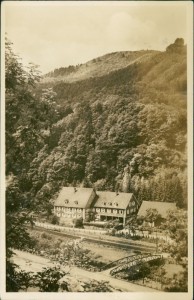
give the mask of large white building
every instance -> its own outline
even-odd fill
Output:
[[[103,191],[96,191],[91,188],[81,188],[67,187],[63,187],[58,196],[54,204],[54,213],[63,220],[68,220],[76,218],[83,218],[84,221],[86,217],[86,209],[92,209],[95,214],[96,219],[102,221],[118,219],[124,224],[125,224],[127,218],[131,215],[137,213],[139,206],[133,194],[129,193],[119,193]]]

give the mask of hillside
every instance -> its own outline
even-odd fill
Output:
[[[108,54],[80,66],[57,69],[47,75],[33,91],[33,95],[26,92],[20,95],[21,88],[15,92],[17,103],[11,92],[9,95],[11,101],[7,111],[7,122],[8,134],[7,143],[9,151],[7,155],[7,174],[15,175],[17,179],[17,185],[28,205],[33,203],[36,210],[46,212],[50,215],[53,200],[62,186],[73,185],[79,185],[89,187],[95,186],[99,190],[108,190],[112,191],[116,189],[133,192],[140,201],[147,200],[176,202],[180,206],[185,206],[187,202],[187,158],[186,154],[187,134],[187,83],[186,48],[182,39],[178,39],[163,52],[153,51],[120,52]]]
[[[52,72],[50,72],[43,77],[42,82],[46,83],[47,82],[58,82],[56,81],[73,82],[83,80],[93,77],[99,77],[110,73],[110,72],[118,70],[126,67],[132,64],[148,60],[150,60],[153,55],[158,51],[141,50],[143,51],[127,51],[111,53],[94,59],[86,63],[75,66],[70,66],[66,68],[62,68],[56,69]]]

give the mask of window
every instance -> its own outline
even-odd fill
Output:
[[[100,212],[100,208],[96,208],[96,212]]]
[[[65,199],[65,204],[68,204],[69,202],[69,200],[67,199]]]
[[[127,214],[129,214],[129,208],[127,211]]]
[[[77,209],[77,212],[81,212],[82,210],[81,209]]]
[[[118,203],[116,202],[113,203],[115,204],[113,205],[118,206]]]
[[[107,203],[111,206],[112,206],[112,202]]]
[[[101,212],[103,212],[104,214],[105,210],[104,207],[103,209],[102,207]]]
[[[117,210],[115,208],[113,211],[114,214],[117,214]]]
[[[123,212],[124,211],[120,210],[120,214],[123,214]]]
[[[107,213],[111,213],[111,209],[107,209]]]
[[[105,205],[103,206],[106,206],[106,202],[102,203]]]
[[[78,201],[74,201],[75,204],[78,205]]]

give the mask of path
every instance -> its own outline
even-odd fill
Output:
[[[78,268],[79,267],[71,267],[70,270],[67,266],[62,268],[66,271],[69,271],[70,275],[71,276],[78,279],[92,279],[100,281],[100,280],[109,281],[110,285],[117,289],[119,289],[123,291],[124,292],[158,292],[158,290],[153,289],[146,287],[127,282],[123,280],[118,279],[111,277],[109,273],[107,272],[92,272]],[[19,265],[22,270],[34,272],[41,271],[43,267],[51,267],[55,265],[55,264],[49,261],[49,259],[22,251],[16,250],[14,250],[15,254],[13,258],[14,262]]]

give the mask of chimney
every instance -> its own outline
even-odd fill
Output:
[[[74,188],[74,192],[77,192],[77,190],[75,186]]]

